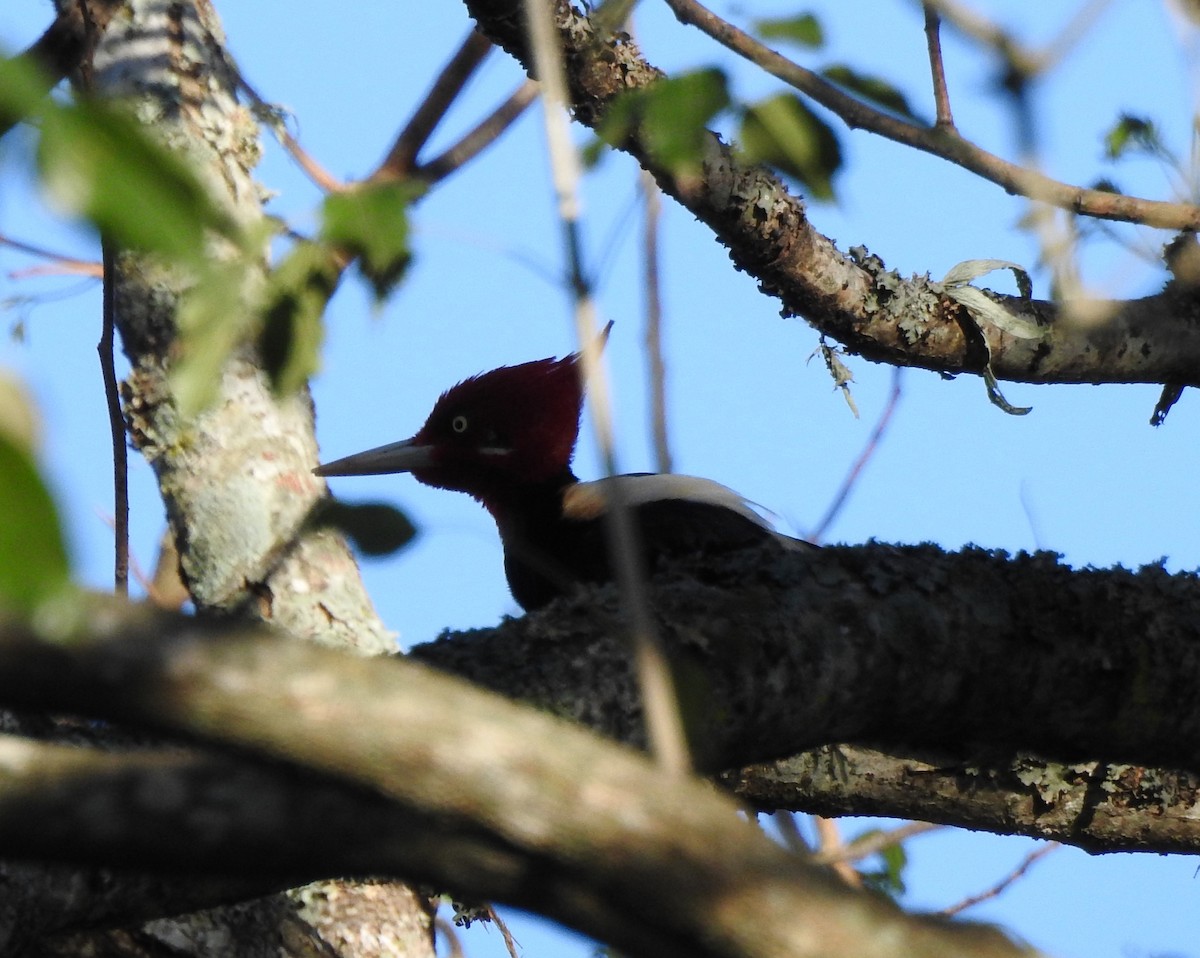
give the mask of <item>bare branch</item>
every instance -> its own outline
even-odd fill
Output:
[[[114,589],[118,595],[128,595],[129,559],[129,527],[128,460],[125,425],[121,409],[115,366],[114,248],[110,240],[102,240],[102,247],[105,279],[103,297],[102,333],[97,348],[101,366],[110,428],[114,487]]]
[[[370,841],[365,856],[396,855],[406,875],[539,910],[629,951],[647,955],[746,958],[823,953],[821,941],[847,941],[864,958],[959,955],[1016,957],[1025,953],[995,931],[910,918],[880,899],[850,892],[820,869],[786,852],[741,817],[736,805],[707,785],[658,769],[645,758],[548,715],[529,710],[403,660],[370,661],[256,629],[209,630],[192,619],[115,604],[88,616],[96,631],[75,634],[67,645],[49,645],[17,625],[0,634],[0,697],[142,723],[281,759],[357,785],[392,803],[409,825],[402,843]]]
[[[56,271],[98,278],[102,278],[104,273],[102,264],[94,261],[81,260],[51,251],[44,248],[17,240],[0,233],[0,244],[33,256],[50,260],[58,267]],[[14,273],[9,275],[15,278],[19,273]]]
[[[660,191],[652,176],[643,170],[638,177],[643,197],[644,225],[643,234],[645,305],[646,314],[645,345],[648,362],[651,431],[655,453],[657,471],[667,473],[672,472],[672,461],[667,430],[666,396],[665,380],[666,374],[662,348],[662,318],[663,314],[660,283],[659,249],[660,241],[659,224],[661,213]]]
[[[472,30],[460,47],[435,80],[433,85],[393,144],[387,155],[378,168],[367,178],[367,182],[406,179],[416,171],[418,154],[477,69],[492,50],[492,42],[476,30]]]
[[[256,114],[270,128],[286,151],[315,185],[326,193],[338,192],[346,188],[346,184],[331,174],[309,153],[300,144],[287,128],[287,120],[278,108],[266,101],[250,83],[224,48],[217,48],[213,52],[224,60],[226,67],[235,78],[238,88],[248,96],[255,108]]]
[[[497,139],[537,98],[539,87],[536,82],[527,79],[499,106],[452,146],[428,162],[417,167],[414,175],[430,184],[438,182],[457,170],[471,160]]]
[[[817,864],[830,864],[836,861],[851,862],[860,860],[881,852],[908,839],[944,827],[937,824],[926,822],[910,822],[890,830],[875,832],[832,850],[822,850],[813,857]]]
[[[711,137],[700,173],[680,177],[656,159],[653,148],[635,134],[621,145],[654,175],[661,187],[711,228],[739,267],[759,279],[762,290],[780,296],[786,313],[805,316],[817,329],[872,360],[927,368],[947,373],[982,372],[990,357],[991,370],[998,379],[1034,382],[1140,382],[1200,384],[1200,326],[1186,318],[1200,314],[1200,297],[1195,289],[1171,286],[1162,295],[1134,301],[1067,304],[1000,296],[995,298],[1023,325],[1038,332],[1031,338],[1016,338],[989,323],[975,324],[933,283],[922,277],[904,280],[861,246],[844,255],[809,223],[803,206],[772,173],[744,164],[730,148]],[[555,4],[560,36],[568,48],[575,118],[594,126],[614,98],[631,88],[644,87],[661,77],[628,38],[607,40],[595,34],[589,21],[566,3]],[[505,6],[468,0],[483,29],[518,56],[529,59],[525,40]],[[1163,222],[1200,222],[1200,208],[1158,203]],[[873,111],[817,78],[820,96],[828,95],[847,111]],[[1123,198],[1109,195],[1103,200],[1116,218],[1147,219]],[[875,113],[882,126],[929,134],[925,129]],[[846,114],[856,124],[858,113]]]
[[[948,916],[957,915],[968,908],[997,897],[1005,891],[1014,883],[1024,876],[1037,861],[1062,847],[1058,842],[1052,842],[1027,854],[1016,869],[999,882],[985,891],[967,898],[942,910],[941,914]]]
[[[967,828],[1064,842],[1093,853],[1122,851],[1200,853],[1200,832],[1193,813],[1200,798],[1200,775],[1167,769],[1095,762],[1061,763],[1024,753],[1006,759],[998,755],[982,766],[977,755],[925,749],[916,755],[911,748],[892,754],[863,746],[839,745],[824,747],[769,764],[756,764],[722,776],[722,781],[749,804],[763,811],[794,810],[831,815],[870,815],[919,819]]]
[[[954,125],[946,82],[940,37],[940,18],[934,6],[929,3],[924,3],[925,28],[931,71],[936,114],[936,127],[953,131]]]
[[[1193,204],[1147,200],[1063,183],[989,153],[953,131],[939,126],[928,128],[892,116],[846,94],[819,75],[794,63],[708,10],[696,0],[666,0],[680,21],[697,27],[724,46],[802,92],[841,117],[851,128],[860,128],[949,161],[1015,193],[1088,216],[1133,222],[1173,230],[1200,229],[1200,207]]]
[[[864,468],[874,455],[899,405],[902,395],[903,368],[894,367],[892,373],[890,390],[883,409],[863,448],[852,465],[825,513],[811,532],[806,538],[813,543],[819,543],[823,541],[829,529],[840,513]]]

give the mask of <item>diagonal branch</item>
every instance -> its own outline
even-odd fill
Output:
[[[705,784],[656,769],[647,759],[548,715],[529,710],[407,661],[369,661],[254,628],[209,628],[183,617],[112,604],[90,609],[91,628],[55,645],[10,622],[0,633],[0,698],[155,726],[289,762],[367,789],[393,804],[408,823],[402,841],[369,848],[399,856],[406,877],[425,877],[444,886],[537,909],[638,955],[732,958],[827,954],[829,941],[847,943],[862,958],[957,955],[1001,958],[1026,954],[998,933],[906,916],[888,902],[849,891],[827,873],[780,848],[738,814],[738,807]]]
[[[860,246],[845,254],[810,224],[803,205],[772,173],[739,160],[734,150],[711,136],[699,174],[676,175],[636,131],[620,146],[652,173],[661,187],[713,230],[739,268],[758,278],[762,291],[780,297],[786,314],[801,315],[822,332],[872,360],[930,369],[949,374],[982,371],[990,355],[992,372],[1000,379],[1031,382],[1140,382],[1200,384],[1200,303],[1194,288],[1169,286],[1162,294],[1135,301],[1066,304],[1001,296],[993,297],[1035,334],[1024,339],[989,323],[976,323],[926,277],[902,278]],[[555,4],[556,22],[564,45],[576,120],[594,127],[617,95],[655,82],[662,74],[643,58],[635,43],[626,36],[599,33],[585,16],[561,0]],[[467,0],[481,28],[529,67],[529,54],[515,3]],[[934,137],[929,131],[870,109],[817,77],[812,84],[814,92],[845,111],[853,126],[872,121],[903,136]],[[1172,204],[1151,204],[1165,223],[1200,223],[1200,209]],[[1128,198],[1108,196],[1094,200],[1117,205],[1092,214],[1146,219],[1147,209],[1127,206]],[[1014,180],[1013,190],[1040,196],[1040,188],[1027,189]],[[1078,207],[1077,191],[1066,187],[1070,206]],[[811,75],[800,74],[797,82],[808,83]]]
[[[444,67],[415,113],[398,136],[380,166],[372,173],[366,182],[401,179],[411,176],[417,168],[417,156],[471,77],[493,48],[491,42],[478,31],[472,30],[453,57]]]
[[[711,12],[696,0],[666,0],[680,21],[693,25],[724,46],[833,111],[852,128],[860,128],[949,161],[1012,192],[1087,216],[1138,223],[1165,229],[1183,230],[1200,228],[1200,208],[1193,204],[1149,200],[1063,183],[988,152],[942,124],[927,127],[892,116],[850,96],[819,75],[773,51],[748,34]]]

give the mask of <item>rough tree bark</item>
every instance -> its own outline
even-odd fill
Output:
[[[325,487],[309,473],[316,454],[311,404],[306,392],[279,401],[247,345],[224,368],[216,400],[208,411],[190,420],[179,415],[168,370],[176,340],[177,312],[188,279],[144,256],[120,252],[113,277],[117,327],[132,370],[123,390],[131,437],[156,471],[180,558],[181,571],[198,611],[246,613],[281,627],[300,638],[374,654],[391,650],[393,641],[376,616],[344,542],[337,535],[305,529],[305,520]],[[91,94],[123,103],[169,145],[188,157],[232,216],[244,224],[261,220],[260,193],[250,173],[259,155],[257,126],[240,103],[216,14],[209,3],[128,0],[115,10],[112,1],[61,0],[60,21],[82,21],[91,32],[78,75]],[[303,954],[330,949],[338,955],[434,955],[429,904],[406,887],[326,883],[293,894],[146,925],[135,934],[112,933],[61,942],[61,949],[106,948],[113,954],[134,953],[156,940],[182,954],[228,954],[232,939],[241,955]]]

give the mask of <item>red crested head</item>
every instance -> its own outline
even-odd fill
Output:
[[[317,474],[327,476],[411,472],[421,483],[466,492],[492,507],[511,490],[571,477],[570,464],[577,439],[584,389],[580,354],[573,354],[561,359],[548,358],[509,367],[502,367],[471,377],[448,390],[436,402],[423,427],[410,439],[371,450],[318,467]]]
[[[496,484],[535,484],[555,478],[568,471],[577,439],[583,396],[582,373],[578,353],[559,359],[545,359],[497,369],[471,377],[451,388],[438,399],[425,424],[411,440],[413,446],[430,449],[429,465],[411,469],[415,477],[426,484],[467,492],[481,498]]]

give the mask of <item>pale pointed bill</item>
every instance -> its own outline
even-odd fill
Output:
[[[322,477],[379,475],[406,472],[430,466],[432,462],[432,447],[425,445],[417,445],[410,439],[381,446],[345,457],[319,466],[313,470],[314,474]]]

